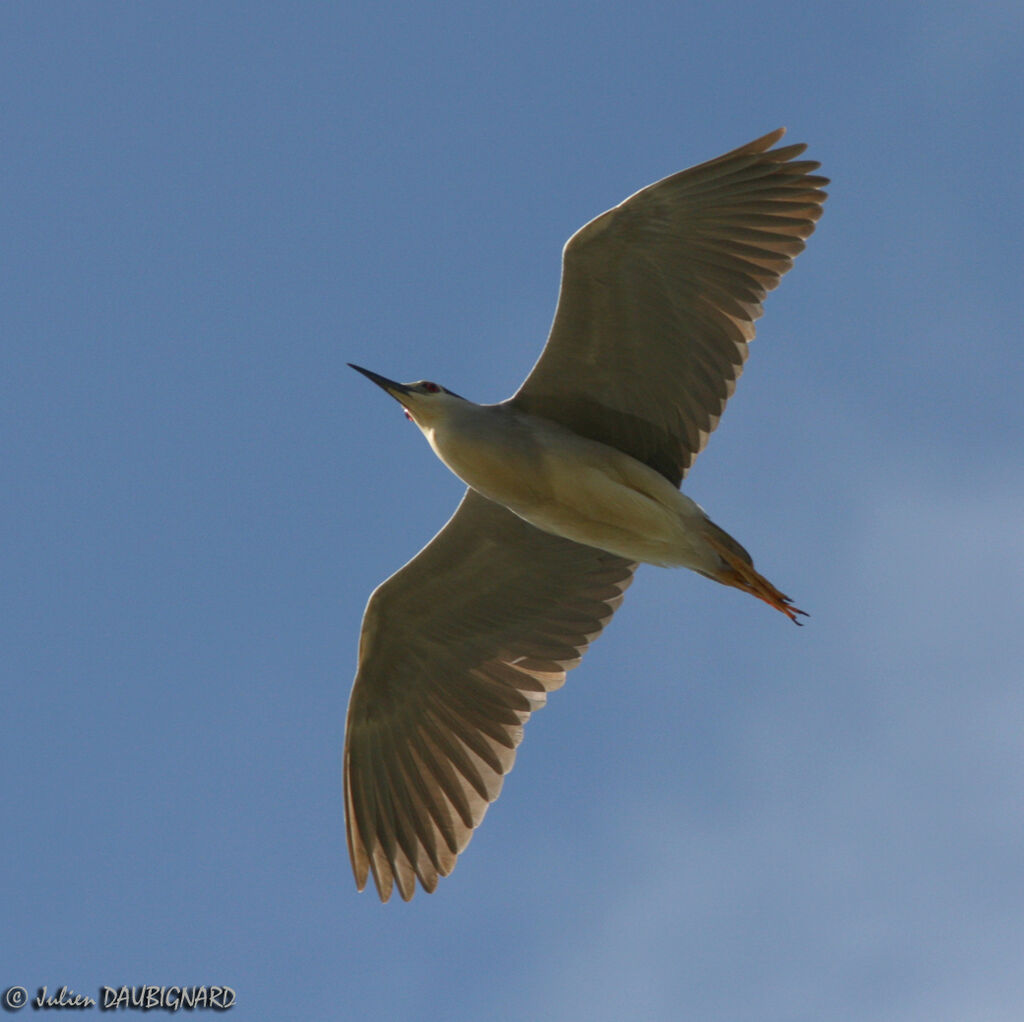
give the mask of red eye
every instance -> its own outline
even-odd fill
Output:
[[[423,388],[426,392],[431,393],[438,393],[441,388],[436,384],[432,382],[423,382]]]

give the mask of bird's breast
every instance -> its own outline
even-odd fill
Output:
[[[504,430],[483,428],[455,429],[435,428],[425,431],[432,448],[445,465],[468,485],[495,502],[511,507],[545,499],[545,470],[542,450],[526,433],[514,428]]]

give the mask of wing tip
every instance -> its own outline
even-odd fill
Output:
[[[743,147],[752,151],[763,151],[770,148],[783,138],[788,130],[785,126],[781,126],[754,140]]]

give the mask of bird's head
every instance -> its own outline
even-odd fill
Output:
[[[359,366],[349,363],[350,367],[361,373],[398,401],[403,407],[407,417],[422,429],[426,429],[445,417],[455,404],[464,404],[464,399],[436,383],[426,380],[408,384],[399,383]]]

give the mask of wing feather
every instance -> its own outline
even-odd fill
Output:
[[[613,555],[542,532],[470,490],[447,525],[414,559],[374,591],[364,616],[358,669],[349,705],[345,755],[346,814],[350,855],[358,888],[363,889],[371,873],[382,901],[396,888],[404,900],[413,897],[416,880],[429,892],[450,872],[513,765],[525,722],[565,677],[610,618],[630,581],[635,565]]]
[[[584,435],[621,449],[658,470],[677,486],[715,428],[740,375],[765,297],[792,265],[821,214],[826,178],[816,175],[818,162],[798,159],[807,147],[794,144],[772,149],[785,132],[781,128],[727,154],[648,186],[581,228],[565,246],[559,304],[546,347],[519,391],[509,401],[524,411],[554,420]]]

